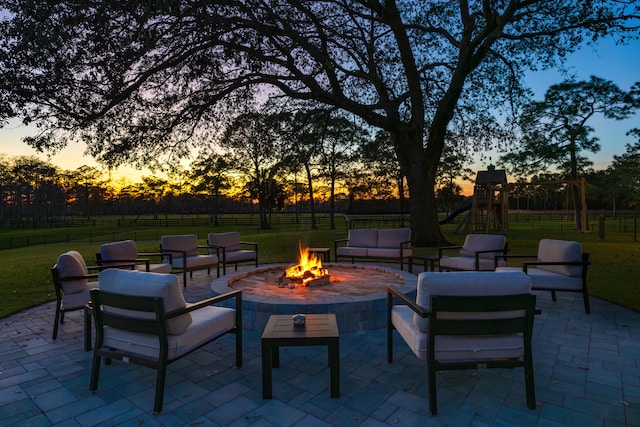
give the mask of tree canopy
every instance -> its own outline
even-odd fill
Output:
[[[107,2],[24,0],[1,0],[3,15],[0,30],[0,119],[17,116],[40,127],[41,133],[27,142],[40,149],[58,149],[74,137],[86,141],[92,156],[107,164],[171,162],[188,155],[194,144],[212,140],[218,133],[218,123],[241,110],[245,100],[275,95],[323,104],[352,113],[370,126],[387,131],[410,190],[411,227],[417,244],[436,244],[442,240],[437,220],[434,187],[437,169],[449,133],[464,136],[468,143],[503,142],[501,123],[493,114],[511,113],[523,94],[521,78],[525,69],[551,67],[584,41],[593,41],[605,36],[638,37],[638,1],[509,0],[459,1],[380,0],[268,1],[251,0]]]

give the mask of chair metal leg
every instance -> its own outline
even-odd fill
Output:
[[[59,323],[61,323],[61,316],[64,314],[61,311],[60,302],[58,302],[56,306],[56,308],[54,320],[54,324],[52,336],[52,340],[56,340],[57,338]]]
[[[101,357],[96,351],[94,354],[92,364],[91,374],[90,381],[90,386],[89,388],[91,392],[97,390],[99,378],[101,361]]]
[[[429,408],[432,415],[437,415],[437,407],[436,384],[436,371],[432,363],[428,363],[428,377],[429,399]]]
[[[162,412],[164,391],[166,376],[166,365],[162,364],[158,368],[158,372],[157,376],[155,397],[154,404],[154,412],[158,413]]]

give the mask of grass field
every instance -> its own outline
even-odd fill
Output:
[[[208,232],[240,231],[243,240],[258,242],[260,263],[291,262],[297,258],[299,241],[304,245],[333,247],[334,240],[347,236],[344,221],[338,221],[339,230],[331,230],[322,222],[320,229],[310,230],[309,224],[280,224],[269,230],[258,230],[255,225],[202,226],[141,228],[131,227],[114,229],[107,227],[103,229],[75,227],[56,230],[0,230],[0,239],[9,235],[24,237],[29,235],[65,233],[71,236],[72,243],[59,243],[0,250],[4,259],[0,266],[0,302],[0,318],[27,308],[55,299],[50,270],[59,254],[70,249],[78,250],[84,257],[88,265],[94,265],[96,253],[101,242],[130,238],[136,239],[140,251],[157,251],[160,235],[196,233],[204,244]],[[640,312],[640,290],[639,271],[640,243],[633,241],[629,234],[608,233],[605,239],[601,240],[596,233],[581,233],[568,227],[558,230],[537,230],[513,224],[507,234],[510,253],[536,253],[538,241],[542,238],[551,238],[580,241],[583,245],[583,250],[590,253],[592,264],[589,271],[588,280],[590,294]],[[444,226],[444,233],[452,243],[462,243],[465,234],[455,234],[455,225]],[[436,253],[438,248],[415,248],[416,253]]]

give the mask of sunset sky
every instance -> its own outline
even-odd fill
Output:
[[[570,57],[566,65],[567,72],[582,80],[588,79],[591,74],[614,81],[622,90],[629,90],[632,84],[640,79],[640,40],[626,46],[616,46],[613,42],[603,41],[595,48],[585,47]],[[600,117],[594,119],[589,123],[596,130],[595,134],[599,137],[602,150],[592,158],[597,169],[603,169],[611,162],[613,155],[625,152],[625,144],[634,141],[624,134],[633,127],[640,127],[640,113],[629,119],[621,122],[604,120]],[[39,154],[22,142],[21,138],[34,134],[33,130],[22,125],[19,120],[14,120],[0,130],[0,152],[10,156],[25,155],[36,155],[43,159],[47,159],[46,155]],[[84,155],[85,147],[75,143],[49,159],[53,164],[67,170],[72,170],[82,165],[98,166],[92,158]],[[530,73],[527,77],[528,83],[534,91],[536,100],[541,100],[548,86],[561,82],[565,77],[559,70]],[[117,180],[124,177],[136,180],[141,175],[151,175],[148,171],[137,171],[131,168],[122,168],[112,172],[112,178]],[[488,163],[496,162],[498,154],[490,153],[490,160],[474,165],[477,169],[485,169]]]

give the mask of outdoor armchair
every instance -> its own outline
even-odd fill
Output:
[[[452,273],[426,272],[419,275],[415,302],[391,287],[387,288],[388,299],[387,338],[389,363],[393,362],[393,330],[397,331],[417,357],[427,362],[430,413],[437,414],[436,382],[436,372],[442,370],[524,367],[527,406],[531,409],[536,407],[531,342],[536,297],[530,293],[532,280],[522,272],[501,273],[489,272],[456,272]]]
[[[101,244],[99,251],[96,255],[97,264],[107,267],[115,264],[130,263],[134,263],[137,270],[149,271],[159,273],[172,273],[171,258],[160,252],[152,253],[139,253],[135,241],[131,240],[125,240],[116,242]],[[161,262],[164,258],[166,262],[154,263],[152,264],[149,257],[160,257]]]
[[[496,265],[500,262],[504,262],[510,259],[522,259],[531,258],[536,260],[523,262],[521,267],[497,267],[495,271],[508,271],[521,270],[532,278],[532,290],[538,290],[551,291],[552,300],[556,302],[556,291],[580,292],[583,296],[584,307],[587,314],[591,313],[587,284],[587,273],[590,262],[588,253],[583,253],[580,242],[549,239],[543,239],[539,242],[537,254],[525,255],[514,254],[508,255],[500,255],[495,258]]]
[[[84,309],[84,328],[85,350],[90,350],[91,320],[87,306],[90,301],[90,290],[99,286],[98,277],[98,270],[105,268],[101,266],[87,266],[80,252],[73,250],[64,253],[59,256],[56,263],[51,269],[56,299],[56,304],[52,337],[53,341],[57,339],[59,324],[63,323],[66,312]],[[120,264],[116,267],[132,269],[133,264]]]
[[[242,291],[234,291],[192,304],[186,304],[176,276],[147,272],[109,269],[100,274],[100,289],[91,290],[96,326],[96,337],[91,371],[90,390],[97,391],[102,357],[109,363],[113,359],[149,367],[157,371],[154,404],[154,412],[162,411],[167,366],[227,333],[235,333],[235,363],[237,367],[242,367]],[[217,307],[212,305],[231,299],[235,299],[235,308]]]
[[[206,269],[209,275],[212,267],[216,267],[217,275],[219,277],[219,256],[216,254],[200,254],[199,249],[210,249],[205,245],[200,246],[196,235],[190,235],[169,235],[161,237],[160,251],[170,257],[170,261],[173,269],[183,272],[183,286],[186,287],[187,279],[187,271],[191,276],[193,271]]]
[[[209,253],[219,255],[223,268],[223,274],[226,274],[226,264],[235,264],[235,270],[237,271],[238,264],[242,262],[254,262],[256,267],[258,266],[258,247],[257,243],[241,241],[241,237],[239,232],[227,232],[223,233],[209,233],[207,241],[209,248]],[[243,247],[248,247],[251,249],[243,249]]]
[[[462,271],[493,271],[495,268],[495,256],[499,254],[507,254],[507,240],[505,236],[496,234],[468,234],[462,246],[448,246],[439,248],[439,263],[440,271],[449,271],[453,270]],[[458,256],[445,256],[444,253],[453,250],[459,250]]]

